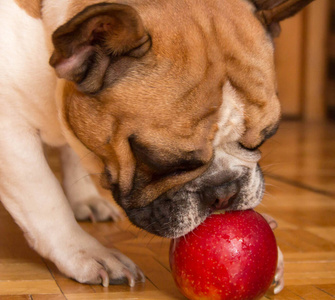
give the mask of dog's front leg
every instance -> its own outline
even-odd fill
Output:
[[[82,230],[75,220],[73,213],[60,185],[50,169],[44,157],[42,145],[37,131],[23,126],[19,127],[15,123],[15,129],[5,130],[0,130],[0,191],[1,201],[22,229],[29,243],[38,253],[54,262],[61,271],[68,276],[82,283],[101,284],[106,286],[110,283],[120,283],[126,281],[132,286],[136,280],[144,280],[143,274],[133,262],[116,250],[103,247],[99,242]]]
[[[63,175],[63,186],[67,197],[77,220],[85,220],[89,219],[92,221],[103,221],[111,219],[115,221],[122,218],[122,213],[107,200],[102,197],[99,193],[89,174],[87,172],[82,165],[80,159],[68,145],[66,145],[61,148],[61,156]]]

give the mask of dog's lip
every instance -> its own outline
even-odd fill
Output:
[[[202,218],[200,215],[201,220],[200,222],[191,227],[186,228],[182,228],[178,226],[176,228],[172,227],[164,227],[158,228],[154,225],[158,222],[148,222],[145,219],[144,222],[139,222],[134,220],[135,216],[142,213],[148,207],[143,207],[139,208],[135,208],[127,209],[126,212],[129,218],[134,225],[158,236],[166,238],[171,238],[173,239],[184,236],[191,232],[210,216],[213,212],[209,207],[203,211]]]

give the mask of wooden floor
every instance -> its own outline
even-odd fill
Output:
[[[274,296],[270,294],[261,299],[291,300],[300,299],[312,300],[335,299],[335,124],[303,124],[292,122],[283,122],[277,135],[262,147],[263,157],[262,164],[266,177],[267,189],[265,198],[257,210],[274,216],[279,223],[279,227],[275,232],[278,243],[285,254],[285,274],[286,288],[278,295]],[[57,271],[53,264],[43,259],[28,247],[19,229],[0,203],[0,300],[9,299],[18,299],[50,300],[67,299],[71,300],[88,299],[184,299],[176,288],[170,274],[168,262],[168,250],[169,240],[158,238],[137,229],[126,220],[116,223],[102,223],[98,224],[82,223],[82,227],[107,246],[113,245],[133,259],[143,270],[147,278],[146,283],[130,288],[126,286],[111,286],[107,288],[79,284],[65,277]],[[57,160],[54,156],[50,161],[58,173]]]

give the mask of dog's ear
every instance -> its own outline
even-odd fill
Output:
[[[279,22],[294,15],[303,8],[307,5],[314,0],[251,0],[255,5],[257,10],[256,15],[263,25],[269,30],[273,37],[279,36],[280,31]]]
[[[79,90],[85,93],[95,93],[102,89],[104,83],[104,79],[109,66],[124,57],[135,59],[141,57],[150,49],[151,43],[149,35],[146,33],[141,19],[138,13],[131,6],[113,3],[100,3],[88,7],[57,29],[52,36],[52,40],[54,47],[54,51],[50,59],[50,65],[54,67],[58,76],[74,82],[77,84]],[[119,63],[115,71],[122,74],[123,69],[129,67],[129,63]]]

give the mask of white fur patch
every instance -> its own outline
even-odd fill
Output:
[[[219,112],[220,116],[220,120],[218,124],[219,129],[214,140],[214,148],[218,148],[224,144],[234,141],[238,141],[242,135],[244,131],[244,108],[242,103],[240,102],[236,93],[229,81],[222,88],[223,96],[223,101]]]
[[[68,12],[68,7],[71,1],[67,0],[43,0],[43,3],[42,14],[45,25],[47,31],[49,36],[60,26],[67,22],[66,15],[67,10]]]
[[[213,163],[213,168],[209,168],[207,172],[199,178],[201,183],[202,177],[207,178],[221,174],[223,181],[225,173],[228,179],[230,174],[235,174],[234,177],[243,181],[243,186],[240,187],[240,194],[243,199],[238,205],[237,209],[246,209],[255,207],[261,201],[263,186],[263,182],[262,175],[257,165],[260,158],[260,151],[251,151],[244,149],[239,145],[239,141],[245,131],[244,120],[244,109],[243,105],[239,99],[237,93],[228,81],[223,88],[223,101],[220,110],[220,120],[218,124],[219,129],[215,137],[213,144],[215,155]]]
[[[45,41],[45,36],[42,21],[31,17],[14,2],[14,0],[0,2],[0,51],[1,55],[0,66],[1,71],[0,86],[0,104],[1,106],[0,117],[4,125],[7,119],[14,123],[25,123],[25,125],[37,130],[43,141],[55,145],[59,145],[65,143],[58,122],[54,96],[56,78],[53,69],[48,65],[49,55]]]

